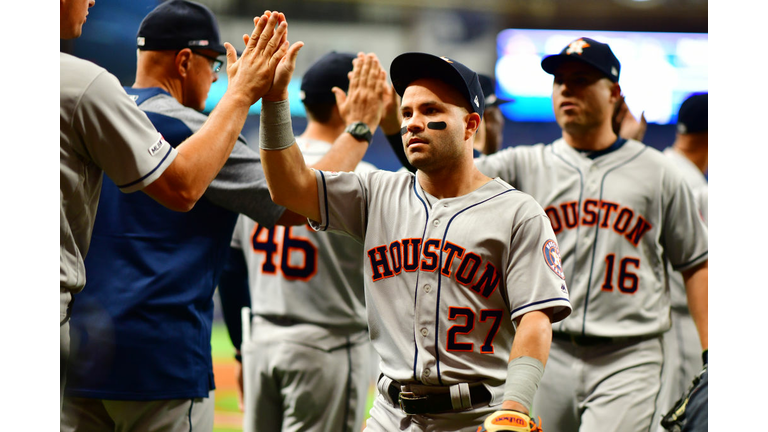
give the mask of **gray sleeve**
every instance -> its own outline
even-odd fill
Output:
[[[144,112],[140,110],[125,92],[113,75],[105,72],[96,77],[84,93],[78,106],[73,121],[73,127],[81,134],[88,155],[123,192],[132,192],[143,188],[161,176],[177,155],[176,150],[160,136]]]
[[[485,175],[492,178],[498,177],[513,186],[517,183],[516,180],[515,160],[516,152],[514,148],[510,147],[497,152],[491,155],[485,155],[475,159],[475,164],[480,171]]]
[[[708,259],[708,229],[698,208],[693,193],[688,185],[675,170],[668,170],[666,190],[669,198],[664,209],[665,214],[663,230],[663,234],[666,255],[675,270],[682,271],[692,268]]]
[[[317,231],[341,232],[349,235],[362,244],[365,236],[368,194],[368,190],[366,186],[366,180],[370,172],[359,173],[339,172],[334,172],[315,170],[318,189],[318,196],[321,221],[315,221],[309,220],[310,227]]]
[[[516,226],[511,240],[510,255],[506,270],[507,286],[510,304],[511,318],[514,319],[529,311],[553,308],[552,322],[557,322],[568,316],[572,310],[567,290],[556,238],[548,218],[543,214],[543,210],[537,210],[538,215],[533,216]],[[529,202],[528,207],[534,207]]]
[[[259,154],[247,146],[242,139],[238,138],[230,156],[221,170],[206,191],[204,196],[216,205],[241,214],[245,214],[263,226],[272,228],[286,209],[275,204],[271,199],[261,163]]]

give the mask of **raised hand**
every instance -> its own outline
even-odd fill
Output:
[[[630,111],[626,103],[624,95],[622,95],[616,104],[614,111],[614,115],[612,120],[614,133],[623,138],[628,139],[633,139],[641,142],[647,129],[647,122],[644,116],[644,112],[641,114],[640,121],[636,120]]]
[[[254,19],[254,30],[250,36],[245,35],[243,39],[247,44],[239,59],[232,44],[224,43],[227,50],[227,73],[229,81],[228,90],[234,97],[243,98],[243,101],[251,105],[257,101],[267,93],[271,87],[279,64],[289,50],[289,45],[287,39],[287,23],[283,13],[266,11],[262,16]]]
[[[390,135],[399,134],[402,126],[402,116],[400,112],[400,98],[399,96],[392,86],[387,86],[384,93],[384,104],[382,117],[380,122],[380,126],[385,135]]]
[[[378,125],[382,116],[385,103],[385,96],[387,89],[386,73],[375,54],[371,53],[367,54],[359,53],[357,58],[353,62],[353,69],[349,74],[350,82],[347,94],[337,86],[333,88],[340,114],[347,124],[361,121],[367,124],[372,132]]]

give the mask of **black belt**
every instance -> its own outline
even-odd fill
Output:
[[[405,413],[410,415],[419,414],[435,414],[458,410],[453,407],[450,392],[446,387],[446,393],[439,393],[420,395],[416,395],[410,392],[401,392],[399,383],[394,381],[390,384],[387,392],[391,400],[396,404],[399,402],[400,407]],[[469,385],[469,392],[472,406],[486,405],[490,403],[491,399],[491,393],[483,384]]]
[[[660,335],[650,335],[626,337],[608,337],[588,336],[584,336],[560,332],[553,332],[553,339],[571,342],[573,344],[579,346],[591,346],[615,344],[629,344],[636,343],[655,338]]]

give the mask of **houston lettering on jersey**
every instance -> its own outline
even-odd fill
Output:
[[[372,271],[372,281],[376,281],[398,275],[403,271],[412,272],[417,270],[434,272],[439,270],[441,274],[447,277],[453,277],[458,283],[468,287],[487,299],[499,284],[499,274],[496,268],[490,263],[486,263],[483,267],[483,260],[477,253],[467,252],[465,248],[447,241],[441,246],[442,241],[438,239],[428,239],[422,243],[422,238],[410,238],[394,241],[387,245],[382,245],[371,248],[367,252]],[[459,264],[454,267],[454,262],[459,260]],[[440,253],[442,249],[442,262],[440,262]]]
[[[596,226],[606,229],[611,229],[618,234],[623,236],[632,244],[637,247],[643,235],[652,228],[651,224],[644,218],[628,207],[623,207],[617,203],[604,200],[586,199],[579,210],[577,200],[554,205],[547,207],[545,211],[550,220],[555,234],[559,234],[564,229],[573,229],[579,226]]]

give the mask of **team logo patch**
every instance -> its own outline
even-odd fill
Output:
[[[543,247],[543,252],[545,261],[551,270],[562,279],[565,279],[560,256],[559,251],[559,247],[555,241],[550,239],[546,241]]]
[[[148,150],[150,155],[153,156],[159,152],[164,146],[167,143],[162,136],[161,136],[159,140],[151,146]]]
[[[583,49],[591,46],[585,41],[581,39],[577,40],[572,42],[567,49],[566,54],[574,54],[582,55]]]

